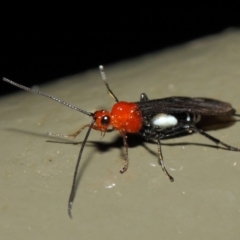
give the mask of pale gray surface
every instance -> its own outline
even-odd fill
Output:
[[[90,118],[50,100],[25,92],[0,99],[1,120],[1,164],[0,225],[1,239],[83,239],[208,239],[240,239],[240,153],[221,150],[204,146],[192,145],[162,146],[163,153],[167,167],[176,180],[171,184],[158,165],[156,157],[139,144],[129,149],[130,164],[128,172],[122,175],[118,172],[123,164],[121,160],[122,154],[121,141],[116,143],[118,132],[107,134],[101,141],[99,132],[92,132],[89,143],[85,149],[80,171],[81,177],[73,208],[73,220],[69,219],[67,212],[67,203],[75,164],[79,150],[79,145],[46,142],[49,139],[61,142],[73,142],[65,139],[50,138],[44,134],[49,131],[60,133],[72,133],[85,124],[90,122]],[[146,92],[150,98],[160,98],[177,95],[210,97],[230,102],[240,113],[240,31],[227,31],[222,34],[194,41],[182,46],[112,66],[107,66],[106,71],[111,87],[120,100],[131,101],[138,101],[141,92]],[[49,86],[42,86],[41,90],[60,98],[88,111],[104,108],[110,109],[114,102],[107,94],[97,69],[60,80]],[[240,124],[237,123],[230,127],[209,133],[234,146],[240,146]],[[212,144],[206,139],[196,134],[191,136],[166,141],[163,143],[201,143]],[[146,144],[153,152],[157,152],[157,146],[153,144]],[[75,141],[80,143],[86,133],[82,133]],[[101,152],[98,148],[100,142],[106,147]]]

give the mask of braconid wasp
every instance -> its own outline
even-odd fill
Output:
[[[174,181],[173,177],[170,175],[165,167],[161,147],[161,140],[167,138],[176,137],[183,134],[198,133],[207,138],[216,144],[224,146],[227,149],[233,151],[240,151],[240,148],[234,147],[229,145],[210,135],[195,125],[200,122],[202,117],[208,117],[239,116],[229,103],[207,98],[173,97],[159,99],[149,100],[146,94],[142,93],[139,102],[131,102],[119,101],[108,85],[103,66],[99,66],[101,75],[109,94],[116,102],[113,106],[110,112],[105,110],[100,110],[93,113],[81,109],[50,95],[24,86],[5,78],[2,80],[24,90],[44,96],[91,117],[92,117],[91,123],[83,126],[77,132],[68,135],[48,133],[47,135],[65,137],[75,137],[82,132],[83,129],[88,128],[87,132],[81,146],[74,173],[72,185],[68,203],[68,213],[71,219],[73,217],[71,212],[76,188],[76,183],[79,165],[86,142],[92,129],[99,131],[104,135],[107,132],[117,130],[122,137],[125,150],[125,162],[124,166],[120,171],[121,174],[127,171],[129,162],[128,155],[128,150],[127,133],[138,133],[143,136],[146,140],[152,139],[156,139],[158,147],[158,161],[163,171],[172,182]]]

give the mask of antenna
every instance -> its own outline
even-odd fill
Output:
[[[95,119],[93,119],[91,123],[83,141],[81,147],[77,161],[74,173],[73,179],[72,186],[68,202],[68,214],[71,219],[72,217],[72,213],[71,213],[73,202],[75,196],[77,180],[78,170],[80,163],[80,162],[85,145],[95,122]]]
[[[3,77],[3,79],[2,80],[11,84],[17,87],[22,89],[36,94],[41,95],[45,97],[49,98],[60,103],[61,104],[62,104],[70,108],[80,112],[89,116],[93,116],[94,114],[90,112],[88,112],[72,105],[51,95],[38,91],[34,89],[29,88],[15,82]]]

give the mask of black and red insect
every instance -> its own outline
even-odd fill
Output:
[[[146,140],[152,139],[156,139],[158,146],[158,161],[163,171],[171,181],[174,181],[173,177],[169,174],[164,164],[161,148],[161,140],[166,138],[178,136],[182,134],[198,133],[209,139],[218,145],[222,145],[227,149],[233,151],[240,151],[240,148],[231,146],[213,137],[197,127],[196,124],[200,122],[202,117],[239,116],[229,103],[207,98],[172,97],[160,99],[149,100],[146,94],[142,93],[139,102],[131,102],[119,101],[115,95],[111,90],[106,80],[105,74],[102,66],[100,66],[100,71],[109,94],[114,98],[116,102],[110,111],[100,110],[94,113],[88,112],[59,99],[47,94],[24,86],[5,78],[2,80],[15,86],[25,90],[31,92],[47,97],[75,110],[92,117],[91,123],[83,126],[82,128],[73,134],[68,135],[48,133],[48,135],[54,136],[69,137],[75,138],[83,129],[88,128],[86,135],[82,143],[75,169],[71,191],[68,203],[68,215],[72,218],[71,212],[76,188],[76,181],[80,162],[84,148],[91,130],[92,129],[97,130],[104,134],[105,133],[117,130],[123,138],[123,142],[125,149],[125,164],[119,173],[124,173],[128,168],[129,159],[128,158],[128,151],[127,134],[132,133],[138,133],[143,136]]]

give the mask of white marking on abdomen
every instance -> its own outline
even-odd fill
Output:
[[[177,125],[178,121],[174,116],[165,114],[166,113],[161,113],[157,115],[152,118],[151,121],[152,126],[163,129],[170,128]]]

